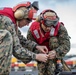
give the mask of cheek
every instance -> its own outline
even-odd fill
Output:
[[[46,30],[46,28],[43,24],[42,29],[45,30]]]
[[[22,26],[24,26],[28,24],[26,21],[23,21],[22,24]]]
[[[24,22],[25,27],[27,25],[29,25],[29,22],[25,21]]]
[[[51,30],[51,28],[46,28],[46,30]]]
[[[26,25],[30,24],[26,22],[25,25]]]
[[[22,27],[26,25],[24,22],[20,22],[19,25],[19,27]]]
[[[45,27],[43,27],[44,32],[47,32],[47,28]]]
[[[48,32],[52,29],[49,28],[46,28],[45,31]]]

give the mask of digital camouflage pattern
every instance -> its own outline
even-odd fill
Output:
[[[55,71],[54,73],[55,70],[56,60],[62,58],[63,57],[69,52],[70,48],[70,39],[67,31],[65,27],[61,24],[58,31],[58,35],[56,36],[54,36],[50,37],[49,42],[49,48],[50,46],[51,50],[55,50],[57,53],[56,58],[58,59],[51,60],[49,59],[46,63],[38,62],[38,65],[39,75],[54,75]],[[30,30],[31,29],[28,30],[27,39],[28,39],[32,40],[36,42],[36,41],[33,36]],[[39,53],[38,50],[36,50],[33,52]],[[50,53],[50,52],[49,51],[49,53]]]
[[[22,46],[23,47],[26,49],[26,48],[30,51],[32,51],[36,49],[35,47],[37,46],[37,42],[36,44],[35,42],[30,40],[26,40],[26,38],[22,35],[21,34],[20,30],[18,30],[18,35],[17,33],[20,43]],[[17,57],[21,60],[23,61],[21,62],[27,63],[31,61],[31,60],[35,58],[33,54],[33,58],[32,59],[28,57],[25,58],[27,59],[22,59],[21,57]],[[30,53],[30,52],[29,51],[29,53]]]
[[[35,47],[36,43],[29,41],[31,40],[27,41],[24,37],[22,37],[23,41],[26,41],[22,44],[26,46],[25,49],[20,45],[20,42],[16,33],[15,27],[14,23],[10,20],[11,19],[5,16],[1,15],[0,16],[0,75],[8,75],[8,74],[10,71],[11,60],[12,54],[17,58],[21,60],[25,63],[29,62],[26,60],[29,59],[29,61],[35,58],[35,53],[29,51],[26,47],[31,47],[33,49]],[[20,37],[20,34],[19,35]]]
[[[69,52],[70,48],[70,36],[69,36],[67,31],[65,27],[61,24],[58,31],[58,35],[55,37],[51,37],[49,40],[49,46],[51,49],[56,51],[57,53],[57,58],[59,58],[63,57]]]
[[[8,75],[8,74],[10,70],[11,59],[12,53],[12,44],[13,40],[12,42],[12,37],[10,33],[6,30],[0,30],[0,75]],[[8,37],[8,38],[7,39],[7,37]]]

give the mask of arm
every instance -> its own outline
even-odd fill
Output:
[[[27,39],[30,40],[37,42],[33,36],[31,30],[30,32],[30,28],[27,33]]]
[[[63,25],[60,25],[58,32],[58,35],[56,36],[51,37],[49,41],[49,44],[52,51],[50,51],[50,55],[51,59],[55,58],[55,57],[59,58],[63,57],[69,52],[70,48],[70,39],[68,33],[66,29]]]
[[[27,61],[25,60],[29,58],[30,60],[35,59],[36,59],[36,54],[30,51],[26,48],[25,49],[21,46],[18,38],[16,33],[15,28],[13,23],[8,17],[2,16],[2,21],[3,21],[1,25],[2,25],[1,29],[6,30],[9,32],[10,32],[10,33],[12,37],[13,42],[11,43],[13,44],[12,51],[14,56],[19,59],[23,61],[24,59],[26,64]]]
[[[34,41],[35,43],[36,41],[33,36],[31,31],[30,30],[29,28],[27,34],[27,39],[30,40]],[[33,49],[33,52],[37,53],[41,52],[37,50],[38,49]]]
[[[20,43],[19,39],[16,33],[15,29],[14,25],[15,26],[13,22],[7,17],[6,16],[2,16],[2,20],[1,18],[2,22],[0,26],[0,29],[7,30],[10,34],[12,38],[12,52],[15,57],[21,60],[25,63],[26,63],[33,59],[36,60],[44,62],[48,61],[47,60],[48,55],[46,54],[36,54],[30,51],[26,48],[24,49]],[[26,60],[29,59],[29,61]],[[40,57],[41,57],[41,58],[40,59]]]
[[[57,54],[58,56],[56,57],[60,56],[63,57],[69,52],[70,48],[70,38],[67,31],[65,27],[61,24],[59,28],[58,35],[58,37],[57,35],[59,45],[56,49]]]
[[[26,38],[22,36],[20,31],[18,31],[18,36],[21,44],[24,48],[28,48],[29,50],[34,51],[36,49],[44,53],[47,53],[48,51],[47,47],[45,46],[41,46],[36,43],[36,41],[30,39],[26,40]],[[30,36],[31,39],[33,36]]]
[[[22,46],[25,48],[27,48],[31,50],[32,51],[35,49],[38,44],[33,41],[29,40],[31,39],[27,40],[23,35],[22,36],[20,30],[18,30],[18,37]]]

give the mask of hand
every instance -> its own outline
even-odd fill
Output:
[[[48,50],[46,46],[41,46],[37,45],[36,48],[37,49],[41,52],[44,53],[48,53]]]
[[[46,54],[36,54],[36,60],[43,62],[46,62],[48,59],[48,55]]]
[[[56,52],[57,51],[53,50],[51,51],[50,51],[48,55],[49,55],[49,59],[54,59],[56,56]]]

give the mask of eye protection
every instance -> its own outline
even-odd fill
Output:
[[[44,22],[45,26],[49,27],[52,26],[56,26],[59,20],[59,18],[54,19],[56,20],[45,19]]]

